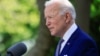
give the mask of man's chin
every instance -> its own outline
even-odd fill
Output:
[[[60,34],[58,34],[53,32],[52,31],[51,36],[61,37]]]
[[[53,36],[55,36],[55,34],[53,33],[50,34]]]
[[[55,33],[51,33],[52,36],[56,36],[56,34]]]

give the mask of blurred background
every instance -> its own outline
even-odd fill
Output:
[[[22,56],[53,56],[55,48],[59,39],[54,37],[55,36],[51,36],[50,33],[45,25],[45,21],[43,12],[44,10],[44,4],[46,0],[0,0],[0,52],[1,56],[5,56],[8,48],[15,44],[20,42],[24,42],[27,45],[28,49],[28,51]],[[100,52],[100,0],[69,0],[72,2],[76,9],[77,15],[76,23],[85,31],[90,35],[91,35],[96,42],[97,43],[99,52]]]

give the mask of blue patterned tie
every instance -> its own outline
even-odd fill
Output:
[[[60,52],[61,44],[62,44],[64,40],[62,39],[61,39],[58,44],[57,47],[55,56],[59,56]]]

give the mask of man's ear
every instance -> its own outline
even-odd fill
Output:
[[[69,23],[71,19],[71,17],[70,13],[66,13],[65,18],[66,16],[66,23]]]

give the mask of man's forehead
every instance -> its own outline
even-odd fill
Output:
[[[60,7],[59,3],[54,3],[46,7],[46,9],[51,10],[59,10],[59,5]]]

